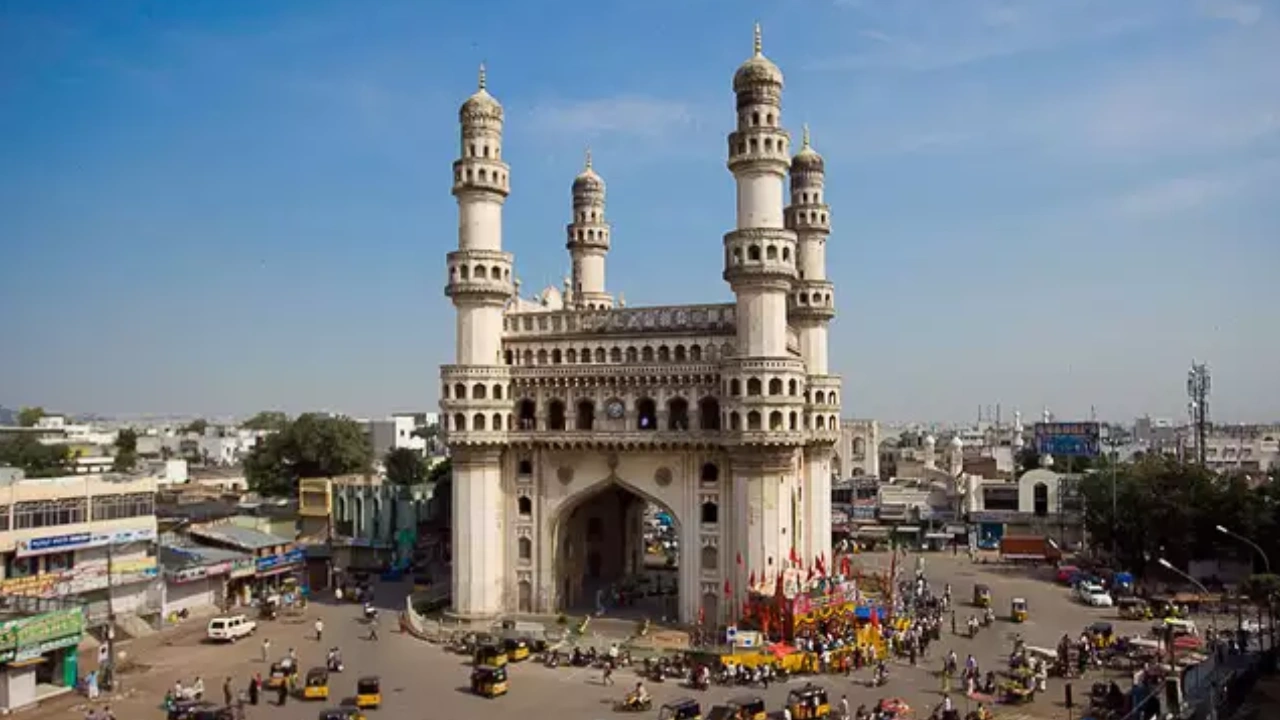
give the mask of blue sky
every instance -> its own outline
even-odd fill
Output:
[[[1236,0],[729,0],[405,2],[286,1],[72,2],[10,0],[0,8],[0,336],[5,339],[0,405],[40,404],[71,411],[240,414],[263,408],[339,410],[361,415],[435,407],[438,365],[452,358],[453,313],[442,291],[445,255],[456,243],[456,210],[449,191],[458,105],[474,88],[477,64],[488,62],[490,88],[507,108],[506,152],[514,189],[506,207],[506,239],[527,292],[563,277],[570,185],[588,143],[607,187],[614,238],[607,283],[633,306],[733,299],[721,276],[721,236],[734,225],[734,188],[724,164],[725,136],[733,124],[732,72],[750,54],[752,21],[764,24],[766,52],[788,76],[783,119],[796,137],[805,121],[826,161],[834,228],[828,256],[840,314],[832,328],[832,365],[845,378],[845,415],[898,420],[964,420],[982,403],[1082,417],[1093,404],[1106,417],[1181,416],[1185,371],[1192,358],[1211,362],[1218,419],[1280,419],[1280,289],[1280,12],[1274,4]]]

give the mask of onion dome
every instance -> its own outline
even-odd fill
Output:
[[[487,77],[485,66],[481,63],[478,74],[478,89],[462,105],[460,109],[460,119],[464,122],[476,119],[487,119],[501,122],[503,118],[503,109],[500,103],[486,91]]]
[[[771,61],[762,54],[762,34],[760,24],[756,23],[754,33],[754,54],[738,68],[734,75],[733,86],[735,93],[740,93],[761,85],[783,86],[783,76],[781,70]]]
[[[802,148],[793,158],[791,164],[791,172],[796,174],[805,172],[818,173],[823,173],[825,169],[825,164],[822,156],[813,149],[810,142],[810,135],[808,125],[803,125]]]
[[[950,442],[950,447],[954,450],[961,450],[963,447],[963,443],[962,439],[958,436],[953,436]]]
[[[573,195],[580,195],[594,193],[604,194],[605,190],[605,184],[602,178],[592,168],[592,155],[589,148],[586,152],[584,169],[575,178],[572,189]]]
[[[931,433],[925,437],[923,442],[925,446],[931,447],[936,445],[936,439]]]

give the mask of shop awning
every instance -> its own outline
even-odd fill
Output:
[[[895,532],[907,534],[915,533],[919,533],[921,529],[919,526],[898,526],[894,528]]]
[[[954,534],[942,532],[930,532],[925,534],[924,538],[931,540],[950,540],[954,539]]]
[[[875,539],[878,538],[887,538],[890,533],[890,527],[878,526],[866,526],[858,527],[855,532],[855,537]]]

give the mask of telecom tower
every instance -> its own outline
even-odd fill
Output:
[[[1197,363],[1193,360],[1187,378],[1188,408],[1189,418],[1195,433],[1197,462],[1203,466],[1206,462],[1207,436],[1210,420],[1208,399],[1211,391],[1211,377],[1207,363]]]

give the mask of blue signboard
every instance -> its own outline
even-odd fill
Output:
[[[1100,452],[1100,424],[1095,422],[1036,423],[1035,428],[1035,446],[1038,453],[1061,457],[1097,457]]]
[[[280,555],[274,555],[257,558],[255,564],[257,572],[264,572],[284,566],[302,562],[304,558],[304,552],[300,549],[295,549]]]

